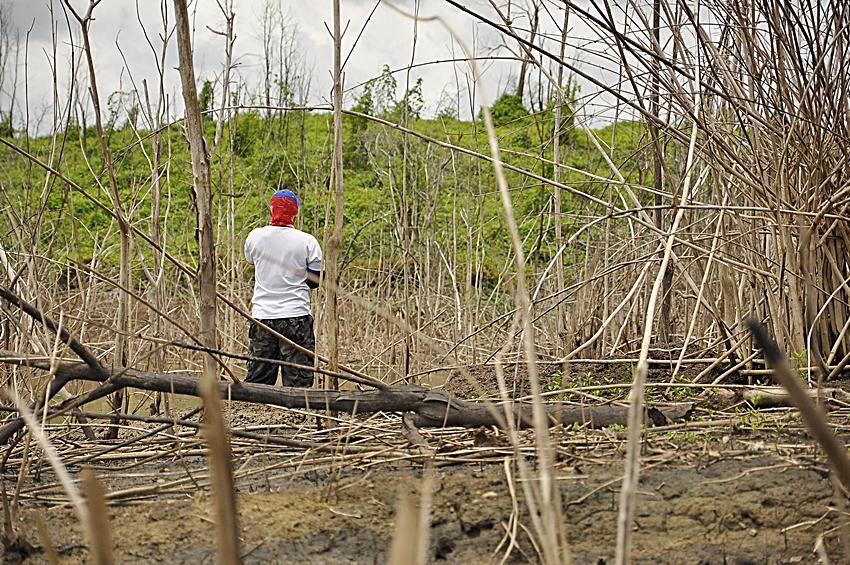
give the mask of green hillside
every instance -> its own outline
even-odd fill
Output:
[[[454,246],[462,259],[467,242],[457,242],[455,233],[483,241],[485,256],[500,264],[510,248],[490,162],[461,154],[390,127],[348,114],[344,120],[345,208],[345,241],[350,262],[375,259],[379,249],[399,248],[407,232],[414,256],[425,242]],[[302,197],[301,227],[322,239],[331,204],[329,197],[332,117],[330,113],[308,112],[265,113],[239,112],[225,123],[213,157],[213,186],[220,241],[238,246],[247,231],[267,221],[266,203],[270,192],[281,185],[292,189]],[[3,240],[38,236],[44,253],[61,264],[69,260],[88,263],[99,249],[100,262],[115,260],[117,227],[111,217],[57,178],[8,149],[1,150],[0,171],[5,196],[2,203],[9,213],[0,216]],[[180,122],[161,130],[159,166],[163,236],[168,250],[190,264],[194,262],[195,233],[188,148]],[[107,130],[123,206],[135,226],[147,233],[151,233],[153,133],[125,125]],[[55,138],[13,139],[14,143],[53,166],[111,208],[104,162],[94,129],[67,126]],[[553,113],[501,112],[494,107],[504,162],[547,178],[553,178],[552,151]],[[507,175],[529,259],[542,265],[554,252],[554,231],[551,215],[552,187],[526,175],[508,170]],[[490,156],[482,123],[442,117],[410,120],[410,128],[421,135]],[[565,122],[560,162],[569,167],[609,179],[611,171],[586,134]],[[614,160],[631,181],[640,181],[644,153],[640,148],[644,130],[641,124],[620,122],[617,126]],[[564,169],[561,182],[571,187],[607,199],[607,183]],[[586,221],[568,214],[587,210],[587,200],[563,193],[565,234]],[[602,144],[611,144],[613,126],[595,131]],[[216,123],[210,118],[206,126],[209,145],[215,138]],[[400,114],[386,111],[385,119],[401,121]],[[593,213],[604,213],[604,209],[593,204]],[[232,246],[221,245],[223,254]],[[406,218],[410,229],[402,229]]]

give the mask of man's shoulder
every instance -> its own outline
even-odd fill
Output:
[[[318,244],[318,240],[314,236],[308,232],[300,230],[296,228],[293,228],[293,233],[298,237],[309,243],[313,243]]]
[[[255,228],[250,231],[246,239],[247,240],[251,240],[255,239],[260,238],[273,231],[275,227],[268,225],[260,226]]]
[[[267,226],[260,226],[252,229],[247,236],[248,238],[255,237],[263,231]]]
[[[278,244],[298,244],[295,242],[300,242],[310,245],[318,245],[318,240],[311,234],[293,227],[289,228],[282,228],[270,225],[255,228],[250,232],[246,238],[246,242],[271,240]]]

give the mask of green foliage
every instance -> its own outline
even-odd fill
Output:
[[[397,82],[389,66],[385,64],[382,69],[381,75],[367,82],[353,109],[360,112],[381,117],[386,117],[390,112],[396,108],[397,104],[396,98]]]
[[[9,138],[14,135],[14,131],[11,116],[11,114],[7,112],[0,112],[0,137],[4,137]]]
[[[369,81],[365,85],[352,110],[363,114],[390,119],[394,117],[393,114],[399,104],[396,100],[397,82],[389,66],[384,64],[381,75]],[[353,132],[357,133],[367,128],[369,122],[366,118],[354,117],[353,122]]]
[[[807,360],[807,351],[791,352],[790,355],[790,360],[793,366],[796,370],[799,376],[803,379],[807,378],[808,373],[806,360]]]
[[[199,93],[198,98],[200,108],[202,112],[208,111],[213,109],[214,99],[214,91],[212,82],[209,80],[205,80]]]
[[[696,431],[684,431],[682,432],[668,432],[667,436],[670,441],[674,443],[704,443],[707,439],[704,432]]]
[[[382,69],[382,73],[378,78],[371,80],[367,87],[372,89],[374,105],[373,110],[377,115],[385,115],[396,107],[396,103],[397,81],[389,66],[385,64]]]
[[[754,408],[750,407],[744,415],[740,416],[738,426],[741,429],[746,429],[753,432],[763,429],[767,423],[766,416]]]
[[[274,82],[278,89],[278,102],[280,105],[287,106],[294,105],[295,101],[295,94],[290,85],[280,78],[276,78]]]
[[[363,91],[352,108],[353,111],[368,115],[374,115],[374,103],[371,83],[367,83]],[[370,120],[356,116],[351,118],[353,134],[365,130],[368,126]]]
[[[395,99],[398,86],[397,81],[389,66],[385,64],[379,77],[373,79],[366,83],[352,110],[361,113],[376,116],[395,122],[401,122],[405,117],[409,120],[420,119],[425,106],[423,92],[423,80],[419,77],[413,86],[408,89],[400,100]],[[354,122],[354,132],[362,131],[369,121],[362,118],[356,118]]]
[[[407,119],[419,119],[425,106],[422,90],[422,79],[418,78],[414,86],[407,91],[401,101],[397,103],[393,113],[402,118],[406,109]]]
[[[352,108],[352,110],[361,113],[372,115],[374,112],[374,101],[372,91],[372,82],[366,84],[361,94]],[[368,121],[363,122],[368,124]]]
[[[529,115],[528,111],[525,107],[520,96],[506,92],[499,97],[490,108],[492,119],[495,126],[503,126],[522,119]],[[483,115],[479,112],[479,119],[483,119]]]
[[[684,400],[697,395],[695,389],[688,387],[676,387],[668,389],[666,396],[671,400],[675,401],[679,401]]]
[[[756,394],[752,396],[749,400],[750,404],[754,407],[758,407],[765,398],[765,396]]]
[[[343,120],[345,200],[344,248],[351,273],[380,264],[393,282],[404,267],[400,257],[385,255],[399,244],[401,219],[405,214],[412,229],[413,270],[423,268],[424,252],[418,251],[433,243],[457,250],[456,285],[470,279],[473,290],[489,297],[495,288],[504,289],[495,299],[509,301],[510,273],[503,268],[511,247],[491,166],[484,161],[454,153],[410,135],[404,160],[402,132],[371,121],[346,115]],[[299,216],[300,226],[322,238],[329,199],[332,116],[328,113],[287,112],[268,116],[266,112],[242,111],[222,127],[223,136],[213,164],[214,205],[218,214],[235,209],[235,238],[238,242],[253,228],[266,222],[268,192],[282,183],[300,195],[304,203]],[[111,217],[75,191],[57,190],[41,170],[12,155],[2,163],[8,202],[21,203],[17,217],[28,217],[44,186],[51,188],[45,210],[50,257],[59,265],[99,257],[101,267],[117,264],[117,229]],[[353,109],[400,123],[405,107],[412,130],[487,155],[487,136],[480,123],[458,120],[455,107],[444,106],[445,115],[435,121],[423,118],[422,82],[417,80],[399,102],[396,81],[386,65],[381,75],[363,87]],[[109,96],[107,137],[113,153],[120,195],[134,225],[149,233],[151,223],[150,160],[153,150],[150,132],[140,132],[141,142],[125,123],[132,120],[137,101],[127,93],[117,92]],[[180,125],[163,130],[163,148],[167,147],[169,169],[159,171],[163,186],[163,210],[168,209],[165,237],[170,251],[190,265],[196,260],[195,221],[191,197],[192,177],[188,147]],[[552,119],[546,112],[531,116],[521,107],[519,121],[508,119],[510,105],[504,100],[493,106],[502,116],[496,130],[505,160],[520,168],[541,173],[541,161],[530,153],[551,160]],[[528,179],[519,173],[506,170],[523,240],[538,246],[538,253],[529,255],[529,269],[542,267],[555,253],[554,237],[546,206],[553,189],[536,183],[528,190]],[[74,121],[68,122],[61,171],[109,206],[109,197],[103,189],[105,178],[95,179],[91,172],[104,170],[92,127],[86,132]],[[611,172],[585,133],[569,129],[570,150],[562,153],[561,163],[606,179]],[[640,161],[632,158],[642,144],[643,124],[622,122],[617,125],[617,165],[631,183],[639,178]],[[562,170],[562,182],[599,196],[607,196],[608,186],[579,173]],[[46,162],[52,149],[49,137],[16,141]],[[564,388],[611,382],[598,375],[585,375],[568,382],[559,376],[557,385]],[[562,213],[587,204],[564,192]],[[212,84],[205,83],[198,96],[208,106],[213,103]],[[467,234],[467,225],[474,225],[470,258],[459,234]],[[11,124],[0,115],[0,135],[12,135]],[[0,216],[0,233],[8,234],[12,228],[7,216]],[[212,139],[216,124],[212,117],[204,122],[208,139]],[[594,132],[605,141],[611,140],[611,126]],[[78,140],[84,132],[90,138],[84,150]],[[220,253],[228,253],[228,245],[221,245]],[[585,252],[576,244],[577,258]],[[542,172],[551,176],[551,165]]]
[[[122,91],[114,91],[107,97],[107,118],[104,128],[108,135],[111,135],[118,123],[121,116],[121,113],[125,106],[127,101],[131,96],[129,93]]]
[[[444,95],[439,104],[435,118],[439,121],[453,121],[458,119],[458,102],[456,97],[446,96]]]
[[[552,379],[550,382],[545,388],[545,392],[555,392],[561,389],[561,382],[563,375],[561,371],[557,371],[552,375]]]

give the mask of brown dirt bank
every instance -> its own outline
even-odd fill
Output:
[[[690,463],[663,463],[667,456],[646,464],[638,497],[633,556],[636,563],[702,564],[747,563],[769,564],[814,562],[813,549],[817,536],[826,532],[827,546],[837,555],[836,518],[832,486],[820,465],[751,449],[732,453],[706,452]],[[390,543],[395,499],[402,489],[418,489],[422,470],[382,468],[371,474],[352,472],[332,490],[320,481],[302,481],[267,486],[261,491],[241,490],[239,505],[246,563],[384,563]],[[493,553],[503,536],[512,508],[501,465],[469,465],[438,469],[432,513],[431,552],[432,562],[460,563],[498,562],[502,555]],[[110,508],[117,563],[201,563],[214,561],[213,526],[209,496],[200,492],[194,496]],[[567,524],[575,564],[611,564],[615,546],[619,464],[605,465],[575,460],[558,470]],[[33,544],[40,545],[36,524],[37,516],[45,517],[52,540],[65,564],[84,560],[88,557],[76,517],[69,508],[27,508],[19,527]],[[524,533],[508,562],[534,562],[534,550]],[[25,559],[25,563],[47,563],[46,554],[38,552]]]

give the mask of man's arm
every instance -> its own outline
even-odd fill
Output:
[[[251,255],[250,246],[251,241],[251,237],[253,234],[253,230],[246,239],[244,247],[244,254],[247,262],[254,265],[254,261]]]
[[[309,288],[312,289],[318,288],[320,284],[320,279],[322,275],[322,271],[316,271],[312,269],[308,268],[307,271],[306,283]]]
[[[307,264],[306,267],[307,272],[306,283],[310,289],[318,288],[323,269],[323,258],[321,249],[319,243],[315,238],[311,238],[312,240],[308,246]]]

